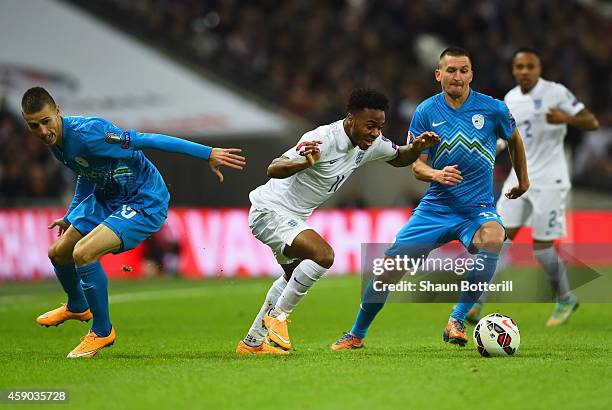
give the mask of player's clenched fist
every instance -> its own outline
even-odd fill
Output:
[[[315,140],[317,141],[304,141],[297,145],[296,150],[300,154],[298,155],[304,156],[308,158],[310,156],[312,159],[312,163],[316,162],[320,158],[321,152],[317,145],[322,144],[322,141]]]
[[[420,152],[429,148],[440,141],[440,137],[434,132],[430,131],[426,131],[413,140],[412,145],[414,148]]]
[[[525,183],[527,184],[520,184],[516,186],[513,187],[506,192],[505,195],[508,199],[514,199],[518,198],[524,194],[528,189],[529,187],[529,183]]]
[[[458,165],[452,165],[450,166],[445,166],[442,170],[438,170],[434,178],[434,182],[441,183],[439,184],[450,186],[454,186],[458,184],[462,181],[461,171],[458,169]]]

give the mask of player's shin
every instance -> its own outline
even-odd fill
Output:
[[[99,337],[105,337],[109,335],[111,331],[111,326],[109,314],[108,295],[108,281],[105,273],[99,261],[75,268],[81,279],[81,284],[90,309],[93,315],[93,322],[91,330]]]
[[[495,282],[496,277],[507,269],[512,265],[512,259],[510,255],[507,251],[512,244],[512,240],[507,238],[504,243],[501,250],[496,268],[492,277],[490,281],[491,283]],[[477,302],[482,304],[486,302],[487,296],[487,292],[483,292],[479,298]]]
[[[466,281],[470,284],[489,283],[494,275],[499,257],[498,253],[489,252],[480,250],[475,256],[475,261],[474,268],[467,274]],[[479,298],[483,291],[465,291],[460,294],[459,301],[455,307],[451,316],[451,317],[459,320],[463,322],[467,314],[474,304]]]
[[[319,278],[323,276],[328,270],[314,261],[306,259],[301,262],[293,271],[292,276],[275,305],[271,316],[277,315],[281,313],[290,314],[297,305]]]
[[[265,314],[268,310],[274,306],[288,283],[287,282],[282,274],[276,281],[274,281],[267,294],[264,302],[258,314],[250,328],[244,340],[245,343],[251,346],[259,346],[264,340],[268,332],[262,325],[262,321]]]
[[[68,297],[67,308],[71,312],[78,313],[86,311],[89,307],[84,293],[80,283],[80,279],[73,261],[65,265],[58,265],[52,261],[55,273]]]
[[[572,295],[567,276],[567,272],[565,264],[561,259],[553,246],[549,246],[534,250],[534,255],[547,274],[554,291],[559,301],[563,301],[569,299]]]
[[[389,290],[375,290],[374,285],[374,280],[371,280],[364,291],[361,304],[353,326],[350,333],[354,336],[361,339],[365,338],[367,332],[372,322],[378,313],[383,307],[389,295]]]

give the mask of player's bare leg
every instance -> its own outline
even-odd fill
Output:
[[[557,299],[557,303],[552,314],[546,323],[547,326],[557,326],[566,322],[570,316],[578,307],[578,299],[571,291],[567,275],[566,266],[563,260],[560,258],[555,249],[552,241],[542,241],[534,239],[534,255],[548,276],[552,288]]]
[[[57,326],[70,319],[84,321],[89,321],[93,317],[88,307],[86,299],[80,284],[80,279],[76,272],[72,256],[75,244],[84,237],[73,227],[69,226],[65,232],[52,244],[48,251],[48,255],[54,267],[55,272],[64,290],[68,296],[68,301],[57,308],[40,315],[35,321],[42,326]]]
[[[471,245],[477,249],[476,257],[480,260],[480,265],[484,267],[481,271],[474,269],[468,274],[467,280],[471,282],[490,281],[495,271],[499,254],[504,244],[505,232],[504,228],[497,222],[493,221],[489,221],[482,224],[475,234]],[[467,343],[468,339],[466,334],[464,321],[467,314],[472,307],[479,296],[476,292],[463,292],[460,297],[460,301],[456,306],[443,332],[443,341],[463,346]]]
[[[269,338],[283,348],[288,350],[292,347],[288,332],[288,316],[316,282],[333,264],[334,252],[330,245],[314,230],[308,229],[297,235],[290,246],[285,246],[284,253],[287,257],[300,260],[300,262],[293,270],[286,286],[273,308],[263,317],[263,324],[269,333]]]
[[[115,331],[110,322],[108,304],[108,281],[99,261],[102,256],[111,252],[119,251],[122,243],[119,237],[107,226],[100,224],[74,246],[73,257],[82,282],[82,286],[93,315],[93,322],[92,327],[88,334],[82,338],[81,343],[68,354],[68,358],[92,357],[100,350],[113,344],[116,338]]]

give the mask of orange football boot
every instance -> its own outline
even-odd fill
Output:
[[[86,311],[79,313],[72,312],[67,309],[67,304],[63,303],[60,307],[53,310],[47,312],[37,317],[36,322],[41,325],[46,327],[53,326],[57,326],[63,323],[67,320],[73,319],[87,322],[93,318],[92,313],[88,308]]]
[[[286,314],[282,313],[277,317],[271,317],[269,310],[263,318],[263,327],[267,329],[269,333],[268,335],[269,339],[277,344],[282,348],[286,350],[292,349],[291,343],[288,332],[288,324],[289,320],[287,319]]]
[[[363,339],[358,338],[353,335],[349,333],[344,333],[344,335],[329,347],[334,351],[343,350],[348,350],[359,349],[364,347]]]
[[[443,335],[443,341],[453,344],[457,344],[461,346],[466,346],[468,339],[465,332],[465,326],[464,322],[457,319],[451,317],[448,322],[444,330]]]
[[[290,353],[280,348],[275,347],[264,341],[261,345],[257,346],[251,346],[242,341],[241,340],[236,349],[236,354],[242,355],[259,354],[269,354],[286,355]]]
[[[113,326],[109,335],[105,337],[98,337],[91,329],[88,334],[82,338],[78,346],[73,349],[67,356],[67,358],[91,358],[99,351],[104,348],[114,344],[116,337],[115,330]]]

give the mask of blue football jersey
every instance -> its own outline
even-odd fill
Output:
[[[62,117],[63,147],[55,145],[50,148],[54,156],[79,175],[79,184],[86,190],[91,188],[97,199],[106,203],[113,209],[126,204],[135,209],[153,213],[168,206],[170,196],[165,183],[160,173],[141,151],[135,148],[134,139],[142,135],[132,130],[123,131],[103,118],[75,116],[77,117]]]
[[[462,106],[455,110],[446,102],[443,93],[430,97],[418,106],[410,124],[410,141],[425,131],[435,131],[441,138],[440,142],[424,152],[428,154],[428,162],[435,169],[440,170],[447,166],[457,165],[463,178],[462,182],[454,186],[447,186],[432,182],[418,208],[445,211],[494,205],[493,186],[493,171],[496,154],[496,146],[497,138],[509,139],[516,128],[516,124],[505,103],[484,94],[470,90],[470,94]]]

